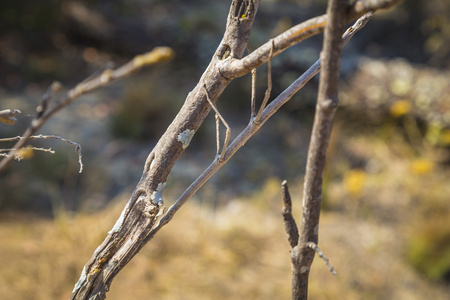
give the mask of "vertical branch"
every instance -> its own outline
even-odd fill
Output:
[[[282,198],[284,205],[282,209],[282,214],[287,235],[287,236],[292,249],[298,244],[299,236],[298,229],[294,218],[292,214],[292,203],[286,179],[282,183]]]
[[[328,21],[325,28],[323,49],[321,56],[323,65],[320,77],[319,89],[314,122],[308,154],[303,195],[303,212],[299,243],[291,252],[292,268],[292,299],[307,299],[309,271],[316,251],[308,247],[308,243],[318,244],[318,231],[322,192],[323,175],[326,157],[334,116],[338,103],[337,95],[343,30],[346,20],[347,0],[329,0],[327,11]]]

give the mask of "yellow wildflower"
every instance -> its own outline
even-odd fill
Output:
[[[344,181],[344,185],[346,189],[350,195],[357,198],[361,196],[366,179],[366,174],[363,170],[357,169],[353,169],[355,170],[349,170],[349,171],[345,173],[343,181]]]
[[[411,163],[411,170],[413,174],[418,175],[424,175],[430,173],[434,168],[434,163],[428,159],[420,158],[415,160]]]
[[[390,107],[390,113],[393,117],[398,118],[409,113],[412,109],[412,105],[411,105],[410,101],[406,100],[397,100],[399,101],[395,101]]]
[[[445,129],[443,130],[442,130],[441,134],[440,138],[441,136],[441,142],[443,146],[450,146],[450,129]]]

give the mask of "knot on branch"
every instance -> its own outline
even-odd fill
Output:
[[[314,259],[315,251],[306,245],[308,244],[301,244],[296,246],[291,250],[291,255],[290,253],[292,265],[298,272],[302,273],[309,272],[311,266]]]
[[[328,97],[323,100],[324,101],[319,101],[319,104],[322,110],[327,111],[333,110],[337,108],[339,103],[339,101],[337,97]]]
[[[217,54],[216,54],[219,60],[223,60],[229,57],[230,57],[231,53],[231,47],[227,44],[222,44],[218,50],[217,49]]]

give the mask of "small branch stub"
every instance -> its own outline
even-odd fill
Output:
[[[293,248],[298,244],[299,234],[298,229],[294,218],[292,214],[292,203],[290,194],[288,188],[287,182],[285,179],[282,183],[282,198],[284,205],[282,209],[282,215],[284,220],[284,224],[285,228],[291,248]]]
[[[314,250],[318,255],[325,263],[333,275],[337,275],[337,273],[334,268],[329,261],[329,260],[315,243],[311,242],[308,242],[306,246]]]

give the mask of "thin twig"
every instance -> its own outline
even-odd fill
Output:
[[[270,97],[271,92],[272,88],[272,61],[274,44],[272,39],[272,46],[269,55],[267,76],[268,80],[267,88],[265,92],[265,95],[257,115],[256,116],[253,121],[254,123],[258,124],[260,120],[261,116],[262,113],[265,108]]]
[[[251,90],[251,118],[249,119],[253,120],[256,116],[256,68],[253,68],[251,72],[252,81]]]
[[[325,263],[333,275],[337,275],[337,273],[336,271],[329,261],[329,260],[324,254],[321,250],[315,243],[311,242],[308,242],[306,246],[314,250],[318,255]]]
[[[68,139],[53,135],[45,135],[39,134],[41,135],[36,135],[28,137],[29,140],[44,139],[53,139],[65,142],[75,146],[75,151],[77,152],[78,156],[78,162],[80,166],[79,173],[82,173],[83,168],[82,157],[81,149],[81,145]],[[24,137],[18,136],[15,137],[6,138],[2,138],[1,137],[0,142],[4,142],[20,140],[24,139]],[[11,150],[17,151],[17,149],[13,149]]]
[[[206,90],[206,86],[204,86],[204,89],[206,94],[206,98],[209,103],[216,114],[216,121],[218,116],[219,120],[220,119],[226,128],[226,133],[224,143],[222,149],[219,154],[219,161],[223,161],[223,156],[228,146],[230,138],[231,130],[228,124],[222,116],[215,105],[214,104],[209,97],[208,91]],[[217,150],[218,152],[220,147],[219,132],[219,128],[216,122],[217,130],[216,128],[217,134],[216,132],[217,138],[216,136],[217,142]]]
[[[282,198],[284,205],[282,209],[282,215],[284,220],[284,224],[285,228],[291,248],[293,248],[297,245],[299,237],[298,227],[297,226],[294,218],[292,214],[292,203],[286,179],[282,183]]]
[[[21,149],[23,150],[27,150],[36,151],[47,152],[53,154],[56,152],[51,149],[52,148],[42,148],[30,146],[26,147]],[[24,158],[24,156],[20,151],[15,153],[17,154],[16,155],[15,159],[19,161]],[[10,148],[6,148],[4,149],[0,149],[0,152],[8,152],[17,150],[18,149]],[[5,157],[9,154],[7,153],[0,153],[0,156]]]
[[[220,118],[218,114],[215,114],[216,132],[216,156],[219,156],[220,154]]]
[[[48,103],[53,99],[54,95],[62,89],[62,85],[59,81],[54,81],[48,88],[46,92],[42,97],[41,103],[37,106],[36,111],[36,116],[34,120],[33,120],[35,123],[35,120],[40,119],[44,114],[48,108]]]
[[[251,76],[252,80],[251,87],[251,115],[250,120],[252,120],[255,118],[256,114],[256,68],[255,68],[251,70]],[[249,45],[247,45],[248,53],[249,54],[251,53],[251,49],[250,49]]]
[[[116,70],[108,69],[101,74],[87,81],[77,84],[76,87],[70,90],[64,95],[59,103],[55,105],[52,109],[47,111],[47,104],[49,100],[58,89],[58,84],[52,84],[47,92],[44,96],[41,104],[37,109],[37,115],[33,120],[29,128],[22,134],[22,138],[15,144],[13,148],[18,149],[22,148],[25,144],[27,140],[43,126],[47,120],[63,108],[68,105],[81,96],[85,94],[110,83],[111,81],[125,77],[137,71],[143,67],[167,60],[173,56],[173,52],[170,48],[164,47],[158,47],[150,52],[137,56],[129,62]],[[12,153],[0,161],[0,171],[4,170],[14,157],[14,150]]]

